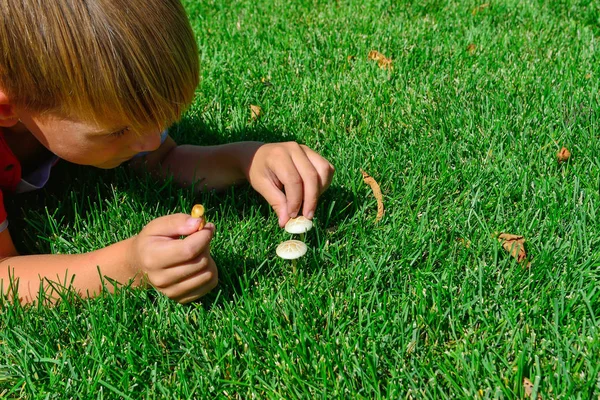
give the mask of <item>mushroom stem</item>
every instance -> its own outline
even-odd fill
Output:
[[[292,262],[292,271],[293,275],[296,275],[297,270],[296,265],[296,259],[293,259]]]
[[[306,233],[301,233],[300,236],[300,240],[304,242],[305,234]]]

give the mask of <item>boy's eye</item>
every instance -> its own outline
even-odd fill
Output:
[[[124,134],[130,130],[129,126],[124,128],[116,132],[112,133],[111,132],[111,137],[120,137],[124,135]]]

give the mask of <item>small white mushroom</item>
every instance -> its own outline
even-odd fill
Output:
[[[279,244],[276,250],[277,255],[283,259],[294,260],[301,257],[306,254],[307,250],[306,244],[300,241],[296,240],[289,240],[283,242]]]
[[[303,216],[298,216],[297,218],[293,218],[288,221],[285,226],[285,230],[289,233],[294,234],[302,234],[312,229],[313,225],[312,221],[308,219]]]

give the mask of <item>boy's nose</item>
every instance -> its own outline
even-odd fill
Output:
[[[155,150],[159,148],[161,143],[161,132],[157,132],[159,133],[154,133],[148,134],[141,136],[132,144],[131,148],[136,152],[146,152]]]

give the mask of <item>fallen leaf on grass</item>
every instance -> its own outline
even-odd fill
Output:
[[[272,87],[273,85],[271,81],[267,78],[263,77],[261,79],[261,83],[266,87]]]
[[[525,240],[523,236],[505,233],[501,233],[498,237],[498,241],[500,241],[504,249],[510,253],[510,255],[516,259],[519,264],[527,259],[527,257],[524,244]],[[527,263],[526,267],[529,268],[530,267],[530,263]]]
[[[528,378],[524,378],[523,381],[524,391],[525,397],[531,397],[533,391],[534,385]],[[538,393],[537,398],[539,400],[543,399],[542,398],[540,393]]]
[[[391,69],[393,68],[392,63],[392,59],[388,58],[381,53],[376,50],[371,50],[368,55],[368,59],[371,60],[377,61],[380,68],[385,69]]]
[[[489,3],[485,3],[475,7],[472,11],[472,15],[476,15],[477,13],[482,11],[490,5]]]
[[[557,156],[558,162],[560,163],[568,161],[571,155],[570,151],[565,147],[563,147],[558,151]]]
[[[382,195],[379,185],[371,176],[361,169],[361,174],[362,172],[364,182],[370,186],[377,201],[377,215],[375,221],[375,223],[379,222],[384,214],[384,207]]]
[[[251,117],[252,120],[257,120],[262,114],[262,110],[260,106],[254,105],[250,105]]]
[[[471,55],[473,55],[475,52],[477,48],[478,47],[474,44],[472,43],[467,46],[467,52]]]
[[[456,239],[457,243],[458,243],[468,249],[470,248],[471,244],[472,243],[468,240],[463,238],[458,238]]]
[[[524,378],[523,381],[524,390],[526,398],[531,396],[534,385],[528,378]]]

